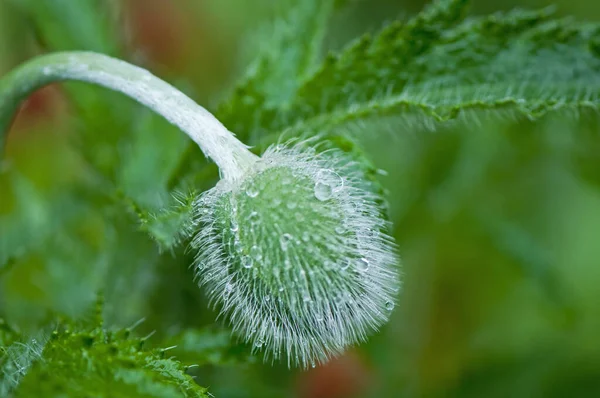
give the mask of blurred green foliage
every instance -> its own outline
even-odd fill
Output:
[[[458,396],[523,397],[597,396],[600,392],[600,245],[600,118],[597,111],[600,79],[599,5],[586,1],[557,1],[557,16],[576,15],[580,20],[553,16],[547,11],[487,15],[498,10],[550,5],[542,0],[473,1],[470,15],[481,15],[463,22],[463,7],[438,7],[410,20],[423,6],[422,1],[360,0],[295,2],[88,0],[0,0],[0,74],[39,52],[70,49],[93,50],[121,57],[155,70],[214,111],[244,141],[261,149],[281,137],[321,133],[365,154],[383,173],[376,174],[389,199],[390,215],[403,258],[404,289],[391,323],[364,345],[327,366],[306,372],[289,370],[282,364],[263,364],[215,322],[215,315],[194,282],[186,234],[182,232],[194,195],[214,185],[219,173],[177,129],[122,96],[79,84],[65,84],[24,109],[14,125],[0,171],[0,319],[0,367],[18,366],[2,375],[2,389],[23,366],[23,396],[39,396],[49,371],[77,385],[102,385],[103,381],[76,379],[79,356],[71,358],[89,336],[95,340],[84,350],[88,363],[103,368],[107,350],[114,350],[116,361],[137,361],[130,370],[111,366],[104,372],[122,372],[120,392],[136,384],[138,396],[169,396],[175,385],[203,395],[203,389],[189,385],[190,375],[217,397],[349,396],[382,397]],[[56,319],[86,319],[100,292],[104,295],[103,326]],[[35,361],[42,343],[64,367]],[[166,48],[147,38],[148,24],[166,36]],[[139,338],[122,335],[132,323],[136,337],[154,333],[145,343],[150,348],[138,350]],[[178,361],[156,357],[159,347],[169,347]],[[70,333],[51,336],[71,323]],[[82,396],[81,391],[69,390],[66,396]],[[158,367],[169,374],[151,373]]]

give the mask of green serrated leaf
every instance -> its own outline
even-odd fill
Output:
[[[189,239],[194,232],[192,223],[193,215],[193,205],[198,196],[196,192],[191,192],[185,195],[175,192],[172,196],[174,202],[171,206],[167,206],[155,213],[148,213],[144,210],[140,209],[138,215],[141,221],[141,229],[149,234],[156,242],[161,250],[169,250],[178,246],[183,242]]]
[[[375,38],[367,34],[338,54],[329,54],[321,66],[298,90],[296,97],[283,109],[276,111],[265,128],[272,131],[279,131],[296,124],[300,125],[313,118],[334,119],[338,117],[336,113],[344,111],[354,113],[361,111],[360,105],[378,99],[382,99],[400,91],[410,78],[410,74],[405,70],[414,60],[430,51],[441,39],[444,33],[462,20],[466,11],[467,0],[443,0],[435,3],[419,15],[407,23],[396,22],[383,29]]]
[[[43,346],[43,350],[36,351],[37,357],[24,372],[15,392],[15,397],[31,397],[35,396],[54,397],[82,397],[86,396],[107,397],[207,397],[206,389],[197,385],[191,377],[185,373],[185,367],[173,359],[166,359],[167,350],[151,350],[143,349],[145,339],[131,337],[128,329],[113,332],[105,330],[100,327],[86,328],[70,325],[64,325],[53,332]]]
[[[0,396],[7,397],[15,390],[30,367],[34,362],[40,359],[42,350],[45,343],[42,331],[34,338],[25,338],[15,329],[7,323],[4,319],[0,318]]]
[[[301,131],[310,126],[314,129],[326,129],[371,117],[395,115],[423,115],[436,120],[452,119],[474,109],[515,111],[534,119],[549,111],[563,108],[578,109],[585,107],[597,108],[600,96],[600,56],[596,48],[600,31],[596,25],[577,24],[567,19],[552,19],[551,9],[534,12],[517,11],[462,21],[466,1],[440,1],[405,25],[398,23],[390,25],[373,38],[366,36],[339,54],[331,55],[319,71],[298,90],[298,95],[286,111],[279,111],[268,127],[272,130],[281,130],[291,127],[291,131]]]
[[[168,339],[166,344],[177,346],[174,350],[174,353],[180,361],[186,364],[199,366],[208,365],[230,365],[244,363],[251,363],[256,361],[256,357],[252,356],[250,348],[246,344],[237,343],[233,337],[230,330],[213,326],[200,329],[187,329],[176,335]]]
[[[314,69],[319,58],[326,25],[334,6],[333,0],[309,0],[307,1],[296,1],[284,18],[276,19],[260,38],[260,51],[254,63],[250,68],[247,75],[237,87],[230,99],[219,106],[216,113],[220,120],[240,137],[243,141],[253,141],[263,133],[265,125],[275,115],[272,109],[288,102],[293,98],[301,81]]]

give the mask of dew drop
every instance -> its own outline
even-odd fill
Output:
[[[293,236],[292,235],[288,233],[284,233],[280,238],[280,244],[281,248],[283,251],[287,251],[287,250],[289,243],[293,238]]]
[[[345,232],[345,228],[342,226],[337,226],[335,229],[335,231],[336,233],[341,235],[342,234]]]
[[[310,238],[310,236],[308,232],[306,231],[304,231],[302,235],[302,240],[305,242],[309,242]]]
[[[366,258],[362,258],[358,261],[357,266],[358,270],[361,272],[366,272],[369,268],[369,262]]]
[[[260,261],[262,258],[262,252],[260,248],[256,245],[255,245],[251,247],[250,252],[250,256],[254,259],[258,261]]]
[[[314,194],[317,199],[321,201],[325,201],[331,198],[333,190],[332,190],[331,186],[325,183],[323,183],[319,181],[315,185],[314,190]]]
[[[225,299],[228,299],[233,290],[233,285],[231,283],[227,283],[225,287],[224,292]]]
[[[288,203],[287,201],[287,208],[291,210],[296,208],[297,207],[297,203],[293,201],[289,201]]]
[[[257,339],[254,345],[256,348],[260,348],[264,345],[264,341],[262,339],[258,339],[258,341]]]
[[[240,240],[236,238],[234,242],[234,249],[237,253],[241,253],[243,250],[243,248]]]
[[[343,260],[340,267],[341,270],[345,270],[348,269],[351,263],[351,260],[349,259],[345,259],[347,260]]]
[[[237,223],[233,221],[232,220],[230,228],[231,232],[235,232],[234,233],[238,231],[239,229],[239,227]]]
[[[270,295],[266,295],[264,298],[265,303],[266,302],[270,302],[271,301],[271,297]]]
[[[337,191],[343,187],[343,180],[338,173],[330,169],[322,169],[317,172],[316,180],[330,186],[333,191]]]
[[[353,304],[354,302],[354,300],[351,294],[347,292],[342,299],[342,301],[349,304]]]
[[[394,303],[391,301],[387,301],[385,304],[385,308],[389,311],[393,310],[394,306]]]
[[[248,216],[248,220],[249,220],[251,224],[255,224],[259,223],[261,217],[260,216],[256,211],[252,211],[250,215]]]
[[[258,189],[256,187],[252,186],[251,186],[246,189],[246,193],[248,197],[253,198],[257,197],[259,193]]]
[[[252,268],[253,262],[252,258],[249,256],[243,256],[241,260],[242,264],[243,267],[248,269],[251,268]]]
[[[313,368],[317,367],[316,366],[315,362],[311,362],[311,367]]]

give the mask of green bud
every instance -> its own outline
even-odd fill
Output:
[[[328,151],[319,154],[299,147],[277,146],[269,149],[244,177],[234,181],[224,179],[213,189],[205,193],[197,203],[197,217],[200,229],[192,245],[198,249],[197,268],[200,283],[206,287],[212,302],[231,323],[236,334],[273,360],[286,359],[289,365],[305,366],[326,361],[329,357],[340,353],[348,346],[359,342],[387,321],[399,290],[398,261],[393,241],[385,232],[387,225],[381,215],[380,198],[364,188],[366,179],[358,167],[342,151]]]

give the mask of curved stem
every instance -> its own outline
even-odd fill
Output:
[[[216,163],[224,179],[236,179],[259,158],[251,152],[209,112],[172,86],[143,69],[123,61],[100,54],[89,52],[63,52],[40,56],[25,63],[0,79],[0,151],[12,118],[23,100],[34,91],[50,83],[71,80],[96,84],[125,94],[163,116],[171,123],[177,126],[199,145],[205,155]]]

